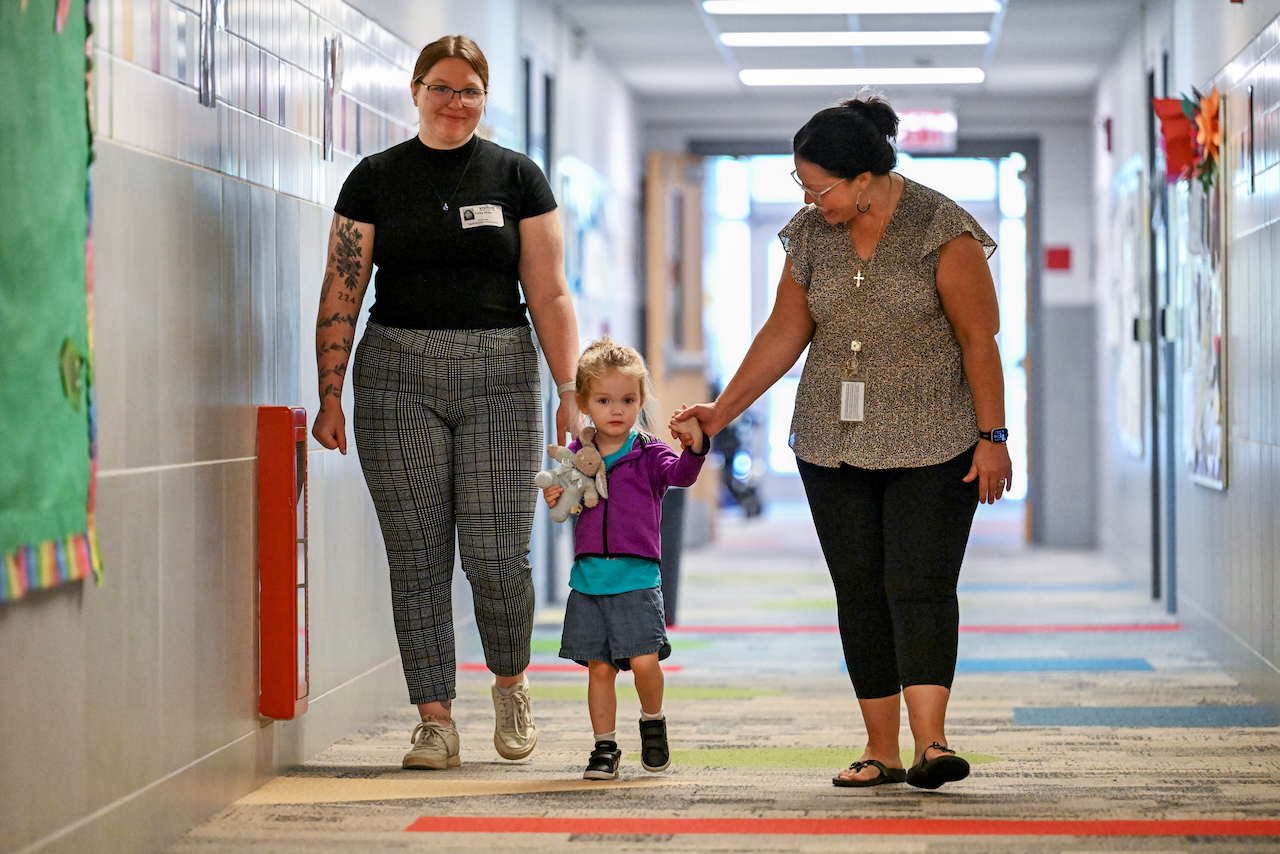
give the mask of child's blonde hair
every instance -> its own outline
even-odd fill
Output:
[[[579,358],[576,376],[576,401],[580,411],[585,413],[591,393],[591,384],[611,371],[617,371],[638,381],[642,399],[638,422],[639,431],[654,437],[653,429],[656,424],[656,402],[649,373],[643,357],[633,348],[616,343],[606,335],[590,343]]]

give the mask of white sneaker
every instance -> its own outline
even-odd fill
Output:
[[[412,737],[414,746],[404,757],[402,767],[406,769],[427,769],[442,770],[447,768],[460,766],[460,749],[458,732],[451,717],[425,716],[414,730]]]
[[[528,690],[529,686],[527,677],[523,677],[521,682],[509,689],[509,696],[503,697],[496,684],[496,680],[490,688],[496,714],[494,741],[495,747],[502,757],[509,760],[517,760],[525,758],[533,752],[537,739],[537,730],[533,718]]]

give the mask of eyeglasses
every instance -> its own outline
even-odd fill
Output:
[[[820,200],[822,196],[834,188],[849,179],[843,178],[821,191],[815,191],[805,186],[797,173],[797,170],[793,170],[790,174],[796,184],[806,193],[811,196],[816,200]]]
[[[482,103],[486,94],[486,90],[474,88],[454,89],[448,86],[436,84],[431,84],[424,87],[430,101],[437,105],[444,105],[450,103],[455,95],[459,97],[461,104],[466,107],[476,107]],[[421,77],[416,82],[421,83]]]

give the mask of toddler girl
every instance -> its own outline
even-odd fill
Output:
[[[685,450],[679,456],[651,433],[653,405],[650,380],[643,358],[634,349],[616,344],[607,336],[587,347],[579,360],[576,378],[577,404],[595,425],[594,442],[607,467],[607,493],[594,508],[584,508],[576,521],[575,554],[559,655],[589,667],[588,705],[596,743],[583,776],[587,780],[617,779],[621,753],[617,745],[615,677],[619,669],[632,669],[641,706],[640,732],[642,766],[653,773],[669,767],[670,757],[662,700],[664,681],[659,661],[669,656],[659,572],[661,500],[668,486],[692,486],[704,462],[707,443],[695,419],[677,422]],[[563,490],[553,485],[543,491],[548,505],[553,507]],[[581,444],[576,440],[568,447],[577,451]]]

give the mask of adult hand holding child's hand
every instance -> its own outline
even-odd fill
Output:
[[[673,437],[679,441],[683,447],[692,449],[694,453],[699,454],[703,453],[703,444],[706,440],[700,425],[696,418],[688,417],[682,409],[675,413],[669,423],[669,427]]]

